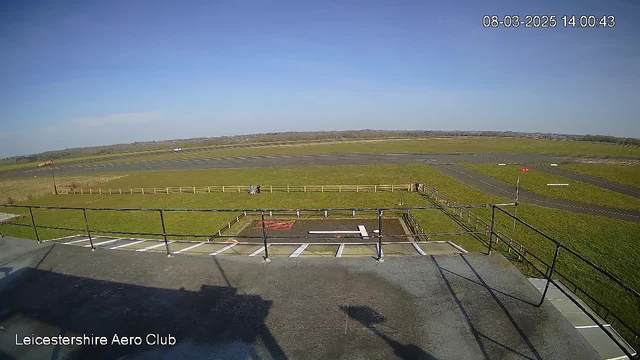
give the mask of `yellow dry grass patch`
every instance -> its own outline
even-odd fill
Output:
[[[36,178],[6,179],[0,180],[0,204],[6,204],[12,202],[20,202],[47,195],[53,194],[53,184],[51,176],[40,176]],[[58,189],[73,187],[88,187],[100,184],[126,176],[127,175],[114,175],[108,176],[84,176],[56,177],[56,184]]]

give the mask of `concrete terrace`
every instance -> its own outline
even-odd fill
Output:
[[[158,253],[126,251],[89,251],[85,247],[0,238],[0,326],[0,357],[19,358],[135,358],[286,359],[596,359],[600,357],[573,325],[547,300],[540,309],[532,305],[540,300],[540,292],[501,255],[465,254],[395,257],[381,263],[369,258],[276,258],[270,263],[262,263],[258,257],[177,256],[170,258]],[[176,346],[47,347],[15,347],[15,333],[21,335],[64,335],[144,336],[149,333],[175,336]]]

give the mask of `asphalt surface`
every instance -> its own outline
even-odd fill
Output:
[[[0,293],[0,357],[23,359],[111,359],[115,358],[144,359],[194,358],[211,359],[330,359],[600,359],[595,350],[548,300],[539,308],[533,305],[541,298],[538,290],[507,260],[499,254],[489,256],[481,254],[400,257],[380,263],[370,259],[282,258],[267,264],[250,257],[209,257],[187,256],[168,258],[160,254],[107,251],[91,252],[84,248],[56,244],[32,250],[27,257],[31,266],[12,271],[13,262],[3,264],[4,280],[16,278],[11,286]],[[16,346],[16,339],[31,336],[106,336],[108,346]],[[140,337],[141,345],[119,346],[112,343],[114,335]],[[170,342],[172,337],[176,341],[171,345],[148,344],[146,340]],[[0,239],[4,241],[21,241],[17,239]]]
[[[219,158],[203,158],[144,161],[110,164],[66,164],[56,165],[55,169],[56,175],[74,175],[139,172],[148,171],[191,170],[226,168],[292,167],[300,166],[366,165],[383,164],[451,164],[461,162],[484,163],[496,163],[494,156],[521,163],[559,162],[563,160],[562,156],[532,154],[495,154],[491,155],[467,153],[435,153],[431,154],[421,153],[403,153],[401,154],[323,154],[301,155],[273,155]],[[51,169],[47,168],[31,168],[4,172],[0,173],[0,178],[19,178],[39,176],[50,176]]]
[[[588,214],[592,215],[603,216],[640,223],[640,211],[626,210],[588,204],[566,200],[555,199],[520,189],[519,199],[520,203],[535,205],[550,208],[565,210]],[[449,165],[430,165],[435,169],[477,189],[486,193],[510,199],[515,201],[516,186],[515,186],[478,172],[454,164]]]

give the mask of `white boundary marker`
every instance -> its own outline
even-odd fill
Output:
[[[175,252],[174,253],[174,254],[178,254],[195,248],[205,244],[205,242],[201,242],[201,243],[190,246]]]
[[[569,184],[567,183],[556,183],[552,184],[545,184],[548,186],[569,186]]]
[[[208,255],[213,256],[214,256],[219,254],[229,249],[230,249],[238,244],[239,243],[233,243],[218,250]]]
[[[72,244],[81,242],[85,241],[89,241],[89,238],[85,238],[87,239],[76,240],[69,242],[62,243],[65,244]]]
[[[289,257],[298,257],[309,245],[310,244],[306,243],[299,246]]]
[[[338,230],[339,231],[310,231],[307,233],[312,234],[361,234],[361,232],[360,230],[356,231],[350,231],[346,230],[342,231]]]
[[[141,243],[147,240],[140,240],[138,241],[137,241],[121,245],[120,245],[114,247],[109,248],[111,249],[117,249],[133,245]]]
[[[595,328],[599,328],[599,326],[597,325],[588,325],[584,326],[575,326],[576,329],[584,329]],[[601,326],[605,327],[609,327],[612,325],[608,324],[604,324]]]
[[[105,244],[116,242],[122,239],[118,238],[117,239],[113,239],[93,244],[95,248],[96,247]],[[91,247],[91,244],[87,245],[84,245],[84,247]]]
[[[261,247],[253,253],[248,256],[253,257],[259,254],[264,251],[264,247],[265,246]],[[271,244],[269,244],[268,243],[267,248],[271,246]]]
[[[424,256],[426,255],[422,249],[416,244],[418,243],[413,242],[411,243],[416,250],[420,255]]]
[[[145,248],[136,250],[138,252],[143,252],[160,247],[165,245],[164,242],[161,243],[149,246]],[[173,241],[169,241],[168,244],[174,243],[173,242]]]
[[[345,244],[343,243],[341,243],[336,254],[336,257],[342,257],[343,252],[344,250]]]

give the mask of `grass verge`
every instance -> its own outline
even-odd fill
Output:
[[[561,168],[589,175],[597,176],[608,180],[623,184],[634,186],[640,188],[640,166],[628,165],[581,164],[562,164]]]

